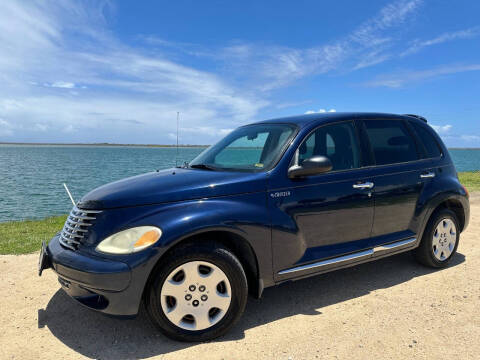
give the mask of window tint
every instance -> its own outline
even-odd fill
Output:
[[[366,131],[375,156],[376,164],[381,165],[405,162],[416,160],[418,159],[417,149],[413,138],[409,133],[403,121],[399,120],[365,120]]]
[[[432,158],[441,156],[441,150],[436,140],[429,130],[424,126],[421,125],[414,122],[410,122],[420,140],[425,148],[427,158]]]
[[[358,168],[360,165],[360,153],[354,127],[351,121],[342,123],[333,124],[320,127],[307,138],[298,148],[295,157],[295,163],[301,165],[305,159],[315,156],[325,156],[329,158],[333,166],[331,171]]]

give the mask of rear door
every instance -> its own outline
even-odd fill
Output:
[[[415,231],[417,227],[414,223],[414,216],[417,204],[423,185],[421,179],[422,171],[426,165],[420,153],[416,140],[405,121],[388,119],[390,120],[364,120],[362,131],[365,141],[369,144],[374,163],[371,173],[372,181],[374,185],[375,210],[372,231],[371,246],[373,247],[391,242],[407,239],[411,239],[416,236]]]

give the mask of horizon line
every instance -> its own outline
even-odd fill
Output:
[[[109,146],[116,147],[114,146],[137,147],[157,147],[172,148],[176,148],[177,146],[176,144],[146,144],[124,143],[111,143],[107,142],[89,143],[75,143],[35,142],[1,142],[0,140],[0,145],[27,145],[50,146]],[[178,143],[178,147],[208,147],[213,144],[179,144]],[[467,150],[480,150],[480,147],[447,147],[447,149],[456,150],[456,149]]]
[[[177,146],[176,144],[146,144],[124,143],[110,143],[106,142],[90,143],[67,143],[45,142],[0,142],[0,145],[27,145],[50,146],[54,145],[71,146],[127,146],[136,147],[134,146],[141,147],[161,147],[176,148]],[[178,148],[179,147],[207,147],[211,145],[203,144],[178,144]]]

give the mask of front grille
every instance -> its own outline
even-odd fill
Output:
[[[69,215],[62,230],[60,238],[60,242],[63,246],[72,250],[76,250],[80,244],[82,244],[88,237],[89,229],[92,225],[98,213],[102,212],[98,210],[88,210],[80,209],[74,206]]]

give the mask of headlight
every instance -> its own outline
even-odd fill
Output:
[[[159,228],[151,226],[141,226],[139,227],[131,228],[117,233],[108,237],[99,243],[95,250],[100,252],[112,254],[128,254],[140,251],[152,245],[159,240],[162,234],[161,230]]]

